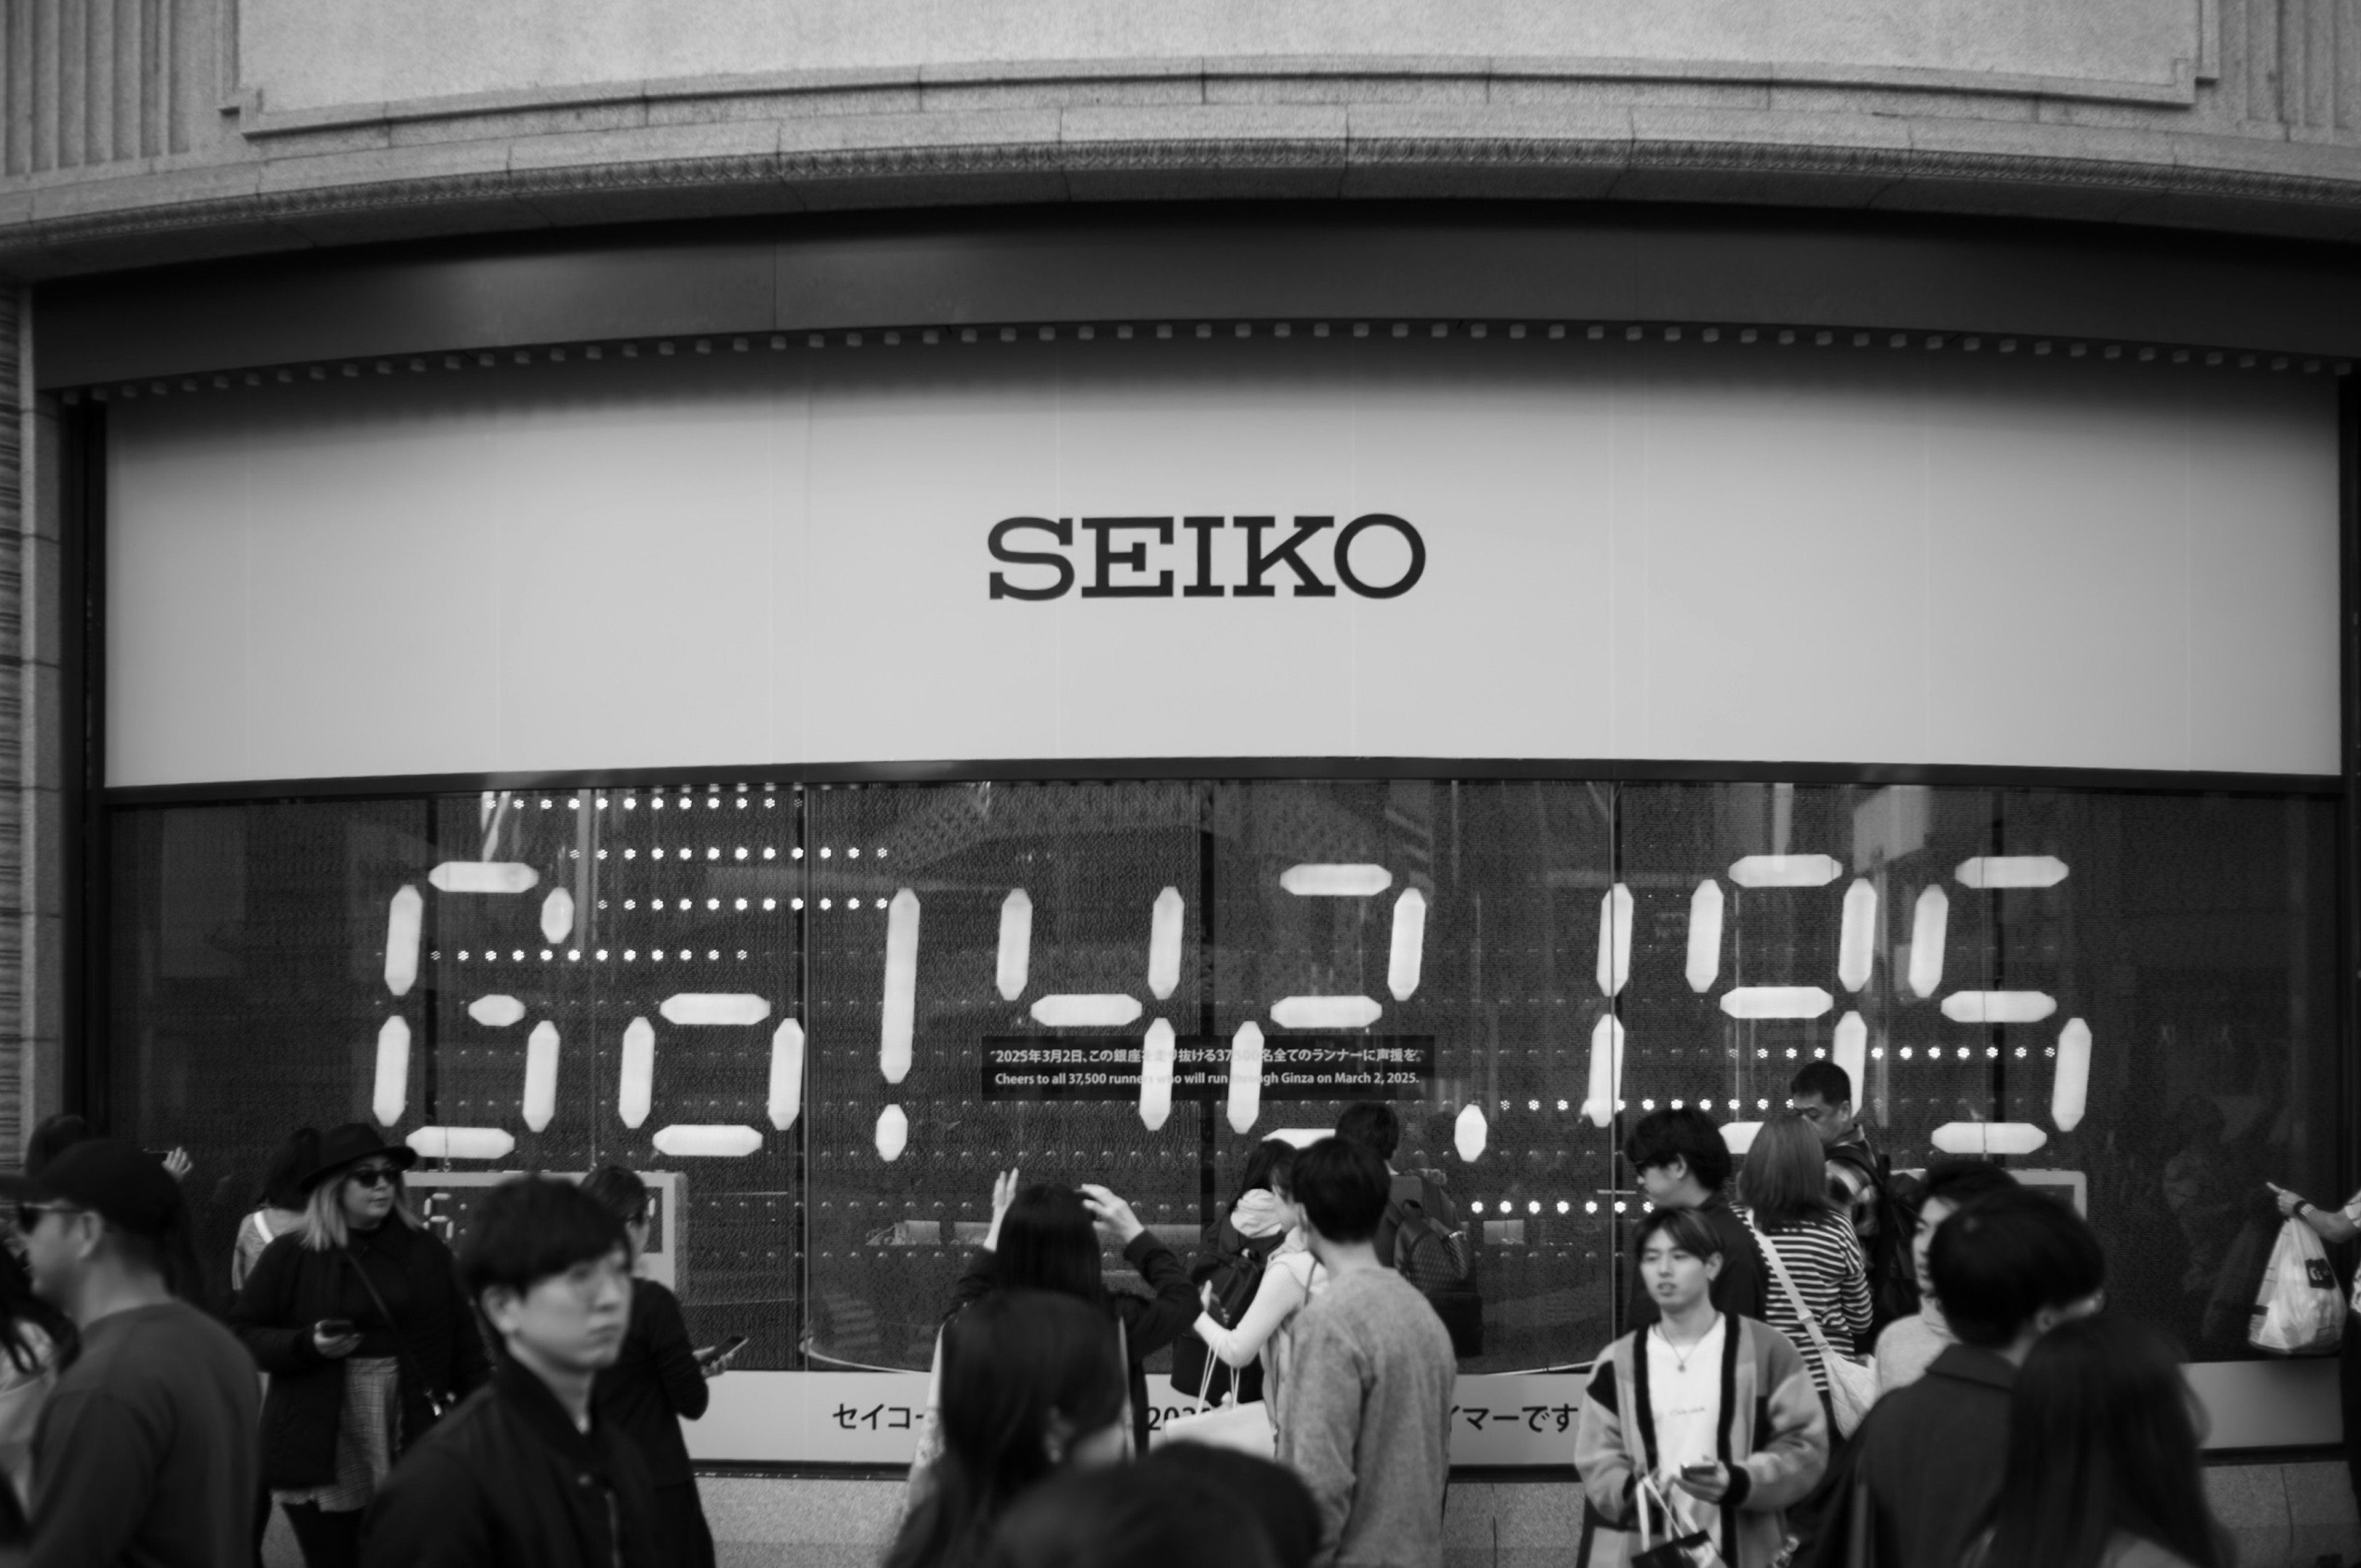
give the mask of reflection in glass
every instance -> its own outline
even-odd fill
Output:
[[[190,1146],[207,1253],[222,1263],[268,1153],[289,1126],[371,1117],[456,1168],[580,1170],[612,1160],[681,1178],[675,1278],[699,1336],[752,1335],[741,1365],[925,1366],[950,1281],[987,1221],[994,1172],[1108,1183],[1184,1255],[1267,1135],[1329,1125],[1353,1099],[1387,1099],[1403,1127],[1395,1166],[1432,1173],[1466,1224],[1485,1306],[1481,1371],[1580,1363],[1616,1332],[1620,1223],[1637,1205],[1616,1151],[1627,1119],[1666,1104],[1706,1107],[1741,1146],[1805,1061],[1828,1056],[1848,1069],[1870,1139],[1900,1169],[1946,1149],[1991,1155],[2081,1201],[2111,1249],[2116,1304],[2169,1324],[2201,1358],[2236,1357],[2273,1218],[2259,1184],[2335,1185],[2333,808],[2327,797],[1892,786],[1353,779],[760,788],[698,784],[632,790],[115,809],[106,1070],[114,1124],[152,1146]]]

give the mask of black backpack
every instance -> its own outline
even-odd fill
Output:
[[[1874,1333],[1890,1322],[1920,1310],[1911,1245],[1916,1221],[1916,1193],[1899,1190],[1889,1156],[1846,1144],[1829,1149],[1828,1159],[1850,1166],[1865,1178],[1878,1230],[1865,1249]]]
[[[1482,1299],[1475,1277],[1475,1252],[1467,1236],[1451,1230],[1427,1207],[1427,1179],[1412,1172],[1395,1175],[1386,1212],[1386,1224],[1391,1228],[1392,1241],[1387,1255],[1379,1259],[1422,1290],[1449,1332],[1455,1354],[1464,1358],[1483,1354]]]
[[[1191,1271],[1193,1283],[1213,1288],[1212,1315],[1224,1327],[1235,1327],[1253,1301],[1260,1285],[1267,1260],[1284,1240],[1283,1233],[1254,1239],[1240,1235],[1226,1216],[1206,1228],[1206,1254],[1197,1260]],[[1260,1396],[1259,1366],[1232,1369],[1222,1364],[1192,1329],[1184,1331],[1173,1346],[1171,1381],[1175,1396],[1194,1399],[1202,1387],[1209,1401],[1217,1404],[1235,1388],[1242,1404]]]

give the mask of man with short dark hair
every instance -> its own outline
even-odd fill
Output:
[[[1442,1185],[1424,1170],[1397,1171],[1392,1162],[1400,1146],[1400,1119],[1392,1105],[1367,1101],[1350,1104],[1339,1117],[1334,1135],[1368,1149],[1384,1163],[1389,1178],[1389,1208],[1375,1238],[1375,1249],[1380,1261],[1392,1267],[1395,1241],[1406,1202],[1414,1202],[1450,1231],[1457,1233],[1462,1221]]]
[[[1916,1310],[1916,1290],[1902,1250],[1905,1240],[1901,1221],[1894,1212],[1890,1175],[1858,1118],[1850,1073],[1832,1060],[1821,1058],[1806,1062],[1790,1081],[1791,1106],[1813,1127],[1822,1142],[1832,1194],[1840,1194],[1868,1263],[1874,1325],[1878,1328]]]
[[[136,1564],[142,1568],[240,1568],[252,1562],[259,1398],[253,1363],[227,1330],[175,1295],[171,1283],[194,1270],[181,1187],[156,1158],[128,1141],[90,1138],[63,1150],[35,1177],[0,1179],[0,1192],[15,1197],[33,1287],[73,1321],[82,1334],[79,1356],[62,1373],[40,1417],[33,1449],[37,1491],[28,1562],[41,1568]]]
[[[625,1436],[597,1416],[592,1398],[596,1373],[616,1361],[627,1329],[631,1298],[628,1240],[616,1213],[567,1182],[532,1176],[495,1187],[479,1203],[459,1257],[461,1281],[502,1343],[495,1376],[406,1454],[371,1505],[363,1540],[364,1568],[653,1568],[658,1562],[650,1483],[642,1458]]]
[[[1334,1136],[1369,1150],[1384,1164],[1389,1182],[1387,1205],[1372,1244],[1379,1263],[1400,1273],[1405,1267],[1451,1333],[1456,1353],[1470,1355],[1482,1354],[1482,1299],[1473,1278],[1469,1239],[1436,1172],[1396,1170],[1392,1162],[1401,1135],[1398,1114],[1391,1105],[1376,1101],[1350,1104],[1339,1117]],[[1414,1227],[1408,1248],[1401,1245],[1404,1226]]]
[[[1448,1474],[1449,1421],[1456,1368],[1449,1335],[1419,1290],[1378,1260],[1373,1240],[1386,1208],[1389,1183],[1384,1162],[1367,1147],[1338,1137],[1318,1140],[1297,1156],[1290,1182],[1309,1248],[1331,1277],[1327,1288],[1302,1309],[1290,1330],[1290,1369],[1277,1395],[1277,1457],[1309,1486],[1322,1519],[1319,1568],[1440,1568],[1443,1560],[1442,1511]]]
[[[1943,1349],[1955,1342],[1927,1273],[1927,1255],[1934,1234],[1954,1212],[1986,1194],[2015,1187],[2015,1179],[2002,1167],[1982,1159],[1945,1158],[1930,1164],[1920,1181],[1916,1220],[1911,1248],[1913,1274],[1921,1297],[1920,1310],[1887,1324],[1874,1343],[1880,1394],[1890,1393],[1918,1380]]]
[[[1762,1258],[1749,1226],[1732,1212],[1725,1193],[1733,1165],[1719,1124],[1702,1110],[1686,1107],[1652,1112],[1634,1124],[1623,1150],[1643,1196],[1653,1206],[1693,1209],[1711,1226],[1720,1245],[1722,1268],[1712,1283],[1709,1298],[1717,1310],[1761,1319],[1764,1316]],[[1636,1268],[1632,1272],[1626,1322],[1641,1330],[1654,1322],[1660,1314],[1654,1299]]]
[[[2038,1338],[2060,1321],[2094,1311],[2103,1302],[2106,1262],[2097,1239],[2070,1206],[2027,1189],[2014,1188],[1976,1198],[1943,1221],[1934,1233],[1927,1253],[1928,1277],[1957,1342],[1938,1354],[1923,1379],[1882,1398],[1847,1447],[1813,1563],[1832,1568],[1865,1559],[1883,1568],[1955,1568],[1997,1498],[2006,1464],[2010,1396],[2017,1368]],[[1852,1531],[1864,1525],[1872,1534],[1856,1546]]]

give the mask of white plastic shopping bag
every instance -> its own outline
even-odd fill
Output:
[[[2252,1310],[2249,1343],[2268,1353],[2291,1355],[2324,1354],[2338,1350],[2346,1309],[2342,1293],[2320,1237],[2301,1220],[2290,1219],[2281,1227]]]

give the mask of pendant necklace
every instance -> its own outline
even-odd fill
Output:
[[[1656,1332],[1675,1361],[1677,1371],[1685,1374],[1688,1364],[1701,1345],[1704,1338],[1711,1332],[1710,1328],[1689,1346],[1687,1354],[1684,1354],[1661,1321],[1656,1327]]]

